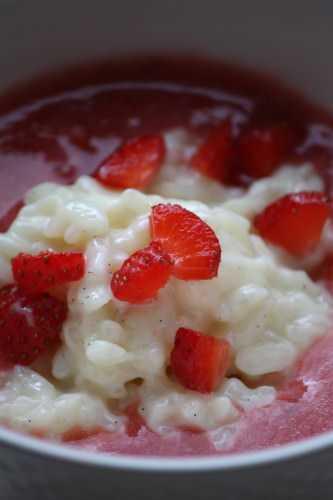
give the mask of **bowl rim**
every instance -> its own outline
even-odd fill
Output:
[[[318,435],[285,444],[258,450],[239,452],[228,454],[170,457],[135,455],[105,452],[90,451],[77,447],[42,439],[5,428],[0,426],[0,446],[4,445],[18,452],[22,451],[29,454],[67,462],[95,467],[136,472],[169,473],[208,472],[224,470],[242,469],[267,465],[307,456],[312,453],[319,452],[333,446],[333,431],[327,431]],[[153,82],[159,84],[164,84],[169,89],[178,88],[182,85],[162,82]],[[283,88],[295,91],[296,86],[288,84],[282,79]],[[253,67],[243,64],[235,64],[246,71],[254,71]],[[215,93],[204,88],[194,87],[194,91]],[[211,56],[205,60],[219,61],[219,58]],[[259,74],[270,78],[271,74],[259,71]],[[222,61],[229,65],[228,60],[223,57]],[[281,83],[277,78],[273,77],[273,81]],[[147,86],[147,84],[141,82],[137,84]],[[67,67],[72,68],[73,64]],[[125,58],[124,54],[121,59]]]
[[[17,450],[66,462],[103,468],[136,472],[176,473],[203,472],[222,470],[242,469],[272,464],[278,462],[294,459],[324,450],[333,445],[333,431],[328,431],[317,436],[303,439],[299,441],[264,449],[224,455],[202,456],[189,457],[185,456],[177,457],[169,457],[134,455],[90,451],[55,442],[43,440],[27,435],[23,435],[12,430],[0,428],[0,443]]]

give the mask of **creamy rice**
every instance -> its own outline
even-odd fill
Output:
[[[315,338],[326,333],[332,309],[331,299],[321,286],[314,283],[302,269],[311,266],[332,247],[332,231],[329,223],[325,227],[320,247],[311,258],[299,261],[268,245],[251,230],[251,219],[267,205],[284,194],[306,190],[323,190],[322,182],[309,164],[297,167],[285,164],[271,177],[257,181],[247,190],[224,187],[181,164],[193,151],[196,143],[183,129],[166,134],[168,149],[167,161],[147,194],[129,189],[121,192],[106,190],[92,178],[81,176],[73,186],[66,187],[48,183],[37,186],[27,194],[24,207],[7,233],[0,236],[0,285],[12,281],[10,259],[20,252],[37,253],[44,249],[85,251],[88,269],[83,280],[70,286],[68,293],[69,317],[63,329],[63,344],[53,358],[51,370],[16,367],[10,374],[4,374],[0,394],[0,421],[23,430],[44,430],[51,435],[57,435],[75,426],[90,427],[102,425],[114,430],[123,424],[123,419],[114,417],[114,412],[140,397],[140,412],[152,429],[162,432],[170,427],[188,425],[211,429],[235,421],[243,411],[270,404],[276,396],[275,388],[267,386],[250,389],[233,374],[251,378],[278,371],[286,371]],[[223,255],[218,277],[208,281],[189,282],[172,279],[153,302],[137,307],[114,299],[110,287],[110,276],[132,252],[147,245],[150,240],[148,218],[152,204],[176,202],[198,215],[212,227],[221,242]],[[227,378],[213,395],[204,395],[187,390],[167,377],[166,370],[176,331],[181,325],[228,339],[232,347],[234,361]]]

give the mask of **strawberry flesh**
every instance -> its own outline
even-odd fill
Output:
[[[242,135],[239,142],[239,156],[243,170],[250,176],[255,178],[259,178],[271,175],[278,166],[284,161],[294,145],[296,140],[296,134],[292,127],[284,125],[270,126],[272,127],[251,128]]]
[[[126,142],[119,148],[103,161],[93,175],[101,183],[105,186],[111,188],[123,189],[127,188],[142,189],[149,185],[153,178],[160,168],[164,160],[166,151],[164,139],[159,135],[144,135]]]
[[[159,241],[164,251],[169,254],[173,262],[173,266],[172,273],[176,278],[184,280],[205,280],[214,278],[217,274],[221,258],[221,249],[219,241],[214,232],[206,223],[193,213],[178,205],[166,204],[160,204],[153,207],[150,220],[151,226],[151,231],[153,240]]]
[[[46,294],[31,297],[14,285],[8,285],[0,289],[0,359],[4,362],[11,364],[29,365],[39,357],[39,355],[49,350],[52,345],[59,340],[63,324],[67,316],[67,308],[66,304],[51,296]]]
[[[191,167],[204,175],[222,183],[226,180],[233,156],[233,146],[231,132],[231,125],[229,121],[227,121],[222,124],[211,131],[206,139],[191,159]]]
[[[309,252],[319,243],[322,231],[325,224],[329,217],[330,209],[324,194],[320,192],[301,192],[287,195],[279,199],[267,207],[263,212],[256,216],[254,222],[254,226],[260,235],[268,242],[279,247],[296,256],[302,256]]]
[[[83,278],[85,271],[85,262],[84,255],[79,252],[67,252],[60,253],[45,251],[37,255],[33,255],[21,253],[12,259],[12,268],[14,279],[21,289],[30,294],[38,294],[46,291],[55,286],[66,284],[71,282],[78,281]]]
[[[111,287],[114,296],[119,300],[128,302],[132,304],[139,304],[155,298],[159,290],[165,286],[171,274],[172,264],[169,256],[163,252],[161,245],[157,242],[152,242],[149,246],[132,254],[123,264],[121,268],[112,276]]]
[[[225,375],[230,363],[230,345],[228,341],[203,334],[199,332],[185,328],[181,328],[177,331],[173,349],[171,353],[170,363],[172,372],[175,377],[185,388],[204,393],[210,393],[214,391]]]

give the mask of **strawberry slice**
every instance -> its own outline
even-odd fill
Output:
[[[14,364],[29,365],[38,358],[39,355],[47,351],[60,337],[62,326],[67,316],[67,308],[66,304],[51,296],[46,294],[31,297],[14,285],[8,285],[0,289],[0,358],[4,361],[10,364]]]
[[[84,255],[79,252],[58,253],[45,251],[37,255],[33,255],[21,253],[12,259],[12,269],[14,278],[19,287],[27,293],[34,294],[38,294],[46,291],[55,286],[65,284],[82,279],[85,272],[85,262]]]
[[[152,238],[160,242],[164,251],[169,254],[174,264],[172,272],[176,278],[184,280],[201,280],[212,279],[217,275],[221,257],[221,249],[219,241],[214,232],[209,226],[196,215],[178,205],[166,204],[160,204],[153,207],[150,219]]]
[[[191,167],[204,175],[220,182],[224,182],[227,176],[231,161],[233,157],[233,147],[230,122],[227,121],[222,124],[211,131],[205,141],[191,159]]]
[[[259,234],[267,241],[282,248],[288,252],[296,256],[301,256],[309,252],[319,243],[322,231],[325,224],[329,217],[330,211],[325,195],[320,192],[301,192],[287,195],[279,199],[270,205],[254,219],[254,225]]]
[[[285,125],[277,125],[264,128],[253,128],[244,133],[240,139],[239,144],[239,154],[243,169],[248,175],[255,178],[259,178],[271,175],[274,171],[286,158],[291,149],[295,143],[296,139],[296,134],[293,128]]]
[[[126,142],[119,148],[103,161],[93,175],[100,182],[106,187],[123,189],[127,188],[142,189],[146,187],[160,168],[164,160],[166,151],[164,139],[159,135],[144,135]]]
[[[192,390],[204,393],[209,393],[215,390],[224,376],[230,364],[230,345],[228,341],[209,336],[196,331],[184,328],[180,328],[177,332],[173,349],[171,353],[171,368],[172,372],[179,382],[185,387]]]
[[[132,254],[123,264],[121,268],[112,276],[111,287],[114,296],[119,300],[128,302],[132,304],[139,304],[151,299],[155,298],[159,290],[165,286],[171,274],[172,264],[169,256],[163,252],[161,245],[157,242],[152,242],[149,246]]]

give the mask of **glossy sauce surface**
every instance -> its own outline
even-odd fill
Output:
[[[296,93],[284,88],[273,80],[239,68],[199,59],[146,58],[99,64],[69,70],[39,79],[10,91],[0,97],[0,218],[4,217],[13,204],[22,198],[27,189],[41,182],[47,180],[70,184],[79,175],[91,172],[101,160],[113,150],[122,139],[145,133],[158,132],[172,127],[183,126],[202,133],[208,128],[228,117],[232,123],[235,137],[243,127],[253,124],[263,124],[286,123],[294,125],[299,132],[300,139],[291,154],[292,160],[314,159],[321,168],[332,164],[333,150],[333,119],[326,112],[311,105]],[[240,182],[241,173],[235,168],[233,182]],[[332,174],[325,168],[325,175],[329,178]],[[6,225],[0,222],[0,229]]]
[[[73,69],[38,80],[9,92],[0,97],[0,231],[4,231],[15,216],[19,203],[27,189],[46,180],[69,184],[82,174],[89,174],[123,139],[145,133],[153,133],[180,126],[204,134],[207,129],[227,118],[231,121],[235,138],[246,126],[281,123],[291,124],[298,132],[298,142],[288,158],[296,164],[306,160],[314,162],[326,181],[327,191],[330,195],[333,176],[333,119],[328,113],[309,104],[302,97],[270,79],[245,70],[214,62],[196,59],[148,58],[98,64]],[[327,337],[317,343],[304,357],[288,380],[283,382],[279,397],[270,407],[255,410],[245,415],[229,430],[233,435],[232,445],[223,452],[260,448],[305,437],[333,428],[333,349],[333,337]],[[148,430],[133,412],[127,434],[111,434],[101,431],[87,437],[78,432],[65,436],[66,441],[105,451],[140,454],[169,455],[186,455],[220,453],[219,431],[210,436],[195,432],[176,431],[162,438]],[[242,174],[240,165],[235,165],[230,183],[243,185],[252,181]]]

